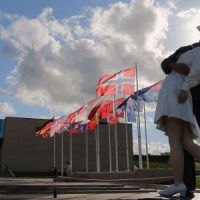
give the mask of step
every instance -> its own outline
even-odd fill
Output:
[[[80,187],[74,186],[76,187],[60,186],[50,186],[46,187],[42,186],[43,187],[39,186],[30,186],[32,187],[28,186],[5,186],[0,188],[0,191],[4,190],[8,191],[15,190],[20,190],[20,191],[24,190],[29,191],[27,190],[31,191],[36,190],[34,191],[41,190],[48,190],[56,187],[57,189],[62,190],[137,190],[141,188],[137,187],[105,187],[107,186],[103,187]]]
[[[134,190],[130,189],[124,190],[111,190],[113,189],[107,190],[74,190],[61,190],[58,188],[57,190],[56,188],[56,193],[59,194],[88,194],[95,193],[93,194],[99,193],[97,194],[110,193],[139,193],[154,192],[158,190],[153,189],[144,189]],[[1,189],[0,194],[53,194],[54,192],[54,188],[48,190],[30,191],[24,190],[4,191],[2,191]]]

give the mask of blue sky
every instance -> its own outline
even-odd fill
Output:
[[[95,85],[101,76],[111,72],[116,72],[126,68],[137,62],[139,69],[139,88],[147,86],[164,78],[165,77],[160,68],[160,61],[180,46],[192,43],[200,39],[196,26],[200,24],[200,2],[193,0],[168,0],[164,1],[159,0],[68,0],[1,0],[0,7],[0,108],[1,112],[0,119],[7,116],[48,118],[54,115],[60,116],[70,111],[77,109],[95,96]],[[158,149],[152,149],[152,152],[161,151],[161,148],[167,149],[167,138],[156,131],[153,121],[155,105],[147,105],[149,139],[154,147],[165,144]]]

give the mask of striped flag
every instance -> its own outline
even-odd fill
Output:
[[[124,94],[133,95],[134,93],[135,86],[134,82],[135,78],[135,67],[131,67],[131,68],[124,70],[114,74],[104,75],[106,76],[101,77],[98,83],[96,88],[96,92],[97,96],[102,96],[114,94]]]

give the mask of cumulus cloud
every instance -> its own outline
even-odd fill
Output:
[[[194,8],[190,8],[190,9],[178,12],[177,15],[179,19],[182,26],[181,25],[182,36],[184,40],[189,43],[199,41],[200,37],[199,36],[199,31],[197,31],[197,26],[199,26],[200,24],[199,17],[200,19],[200,9]],[[190,37],[188,37],[188,32],[189,34]]]
[[[137,61],[139,70],[139,75],[140,79],[144,85],[160,80],[162,76],[159,65],[163,55],[163,41],[165,40],[168,29],[168,19],[170,15],[171,6],[164,8],[150,0],[133,0],[126,3],[121,2],[115,3],[103,8],[101,7],[95,8],[86,16],[76,16],[66,19],[59,20],[54,17],[52,8],[46,8],[34,19],[29,19],[23,16],[8,17],[11,21],[9,26],[0,25],[0,36],[7,48],[3,49],[9,54],[17,59],[17,63],[12,72],[7,78],[15,92],[17,98],[26,104],[43,106],[61,113],[64,113],[66,109],[74,109],[85,103],[95,96],[95,87],[98,80],[101,76],[111,72],[115,72],[127,68],[132,65]],[[80,23],[86,19],[88,23]]]
[[[181,46],[188,45],[189,45],[195,42],[199,41],[200,37],[199,32],[196,27],[200,24],[199,20],[200,16],[200,9],[196,7],[194,8],[190,8],[185,10],[181,10],[177,8],[176,13],[174,12],[169,19],[170,26],[170,30],[168,33],[167,38],[164,44],[166,48],[172,51],[173,51]]]
[[[0,105],[1,115],[5,116],[8,115],[14,115],[16,113],[12,105],[11,105],[6,102],[0,102]]]
[[[148,143],[148,153],[152,155],[161,155],[159,154],[163,153],[169,152],[169,145],[168,143],[164,143],[151,141],[151,142]],[[135,139],[133,143],[133,148],[134,154],[138,154],[138,143]],[[146,153],[146,143],[143,139],[142,141],[142,154],[145,155]]]

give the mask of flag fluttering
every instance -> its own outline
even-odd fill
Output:
[[[107,96],[103,98],[102,102],[97,106],[92,109],[88,116],[89,121],[90,120],[95,117],[97,113],[100,119],[109,119],[108,121],[113,124],[117,122],[119,117],[122,118],[124,118],[124,112],[122,111],[118,111],[116,112],[116,116],[114,116],[113,109],[113,97],[111,95],[107,95]],[[124,98],[119,98],[115,100],[115,105],[117,106],[121,104],[124,100]]]
[[[61,133],[66,131],[67,130],[69,126],[69,122],[67,120],[66,122],[66,117],[62,117],[55,119],[49,131],[49,136],[52,137],[57,133]]]
[[[155,84],[151,86],[150,87],[145,93],[142,94],[144,95],[141,95],[144,101],[147,102],[156,102],[158,101],[158,97],[160,89],[163,83],[163,80],[160,81]]]
[[[50,130],[53,125],[54,121],[54,117],[52,118],[42,125],[41,127],[37,128],[35,135],[37,136],[48,137],[50,132]]]
[[[136,111],[143,112],[144,102],[157,102],[160,89],[162,85],[163,81],[163,80],[160,81],[152,85],[139,90],[135,92],[135,94],[130,96],[123,101],[117,108],[116,110],[126,110],[127,116],[127,121],[130,122],[134,122],[136,121],[136,117],[135,113]]]
[[[136,116],[135,112],[137,111],[141,112],[143,111],[144,103],[143,99],[140,97],[139,96],[136,100],[135,96],[130,96],[122,102],[117,108],[116,111],[119,112],[125,111],[127,116],[127,122],[136,122]]]
[[[144,102],[156,102],[158,98],[159,91],[162,85],[163,80],[135,92],[135,75],[136,71],[134,66],[130,68],[116,73],[111,74],[101,77],[97,85],[96,90],[97,97],[89,101],[88,103],[77,110],[63,117],[57,119],[53,118],[48,121],[41,127],[36,131],[36,135],[39,135],[45,137],[51,137],[58,133],[64,132],[69,135],[80,132],[85,132],[86,129],[94,130],[99,122],[99,119],[108,119],[109,123],[113,124],[124,120],[124,113],[126,110],[127,120],[129,122],[136,122],[136,111],[142,112],[143,110]],[[122,94],[131,95],[127,98],[117,98],[113,103],[113,94]],[[113,110],[114,104],[118,109]]]
[[[135,86],[134,82],[135,78],[135,67],[131,67],[131,68],[124,70],[120,71],[120,72],[107,75],[101,77],[98,83],[96,88],[96,92],[97,96],[102,96],[114,94],[122,94],[133,95],[134,93]]]

